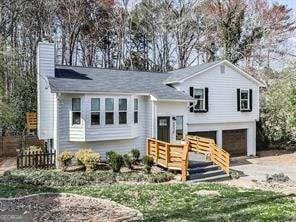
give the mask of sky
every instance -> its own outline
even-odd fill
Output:
[[[282,3],[287,5],[291,8],[296,9],[296,1],[294,0],[280,0],[282,1],[278,1],[276,2]],[[274,2],[276,1],[271,1]]]

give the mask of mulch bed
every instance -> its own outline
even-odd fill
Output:
[[[4,220],[5,215],[20,215],[30,221],[82,221],[108,221],[112,222],[131,221],[142,221],[143,217],[142,213],[136,210],[121,205],[111,201],[101,199],[69,194],[37,194],[23,197],[6,199],[4,198],[0,199],[0,212]]]

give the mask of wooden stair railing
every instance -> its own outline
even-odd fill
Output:
[[[187,179],[188,159],[189,147],[189,143],[183,144],[173,144],[154,139],[150,138],[148,139],[147,140],[147,155],[153,158],[154,162],[159,165],[169,169],[177,170],[181,170],[181,178],[183,182]]]
[[[230,155],[228,152],[221,148],[216,145],[213,139],[211,139],[195,136],[187,136],[186,140],[189,142],[189,151],[198,152],[196,153],[201,153],[209,157],[212,162],[219,166],[222,170],[228,174],[229,174],[230,160]]]
[[[147,139],[147,155],[153,158],[155,163],[168,169],[177,170],[181,170],[181,177],[182,181],[186,181],[188,172],[188,163],[189,165],[188,156],[190,151],[203,154],[207,156],[210,160],[221,168],[225,172],[229,175],[230,156],[228,152],[219,147],[215,144],[214,140],[206,138],[194,136],[187,136],[185,144],[173,144],[165,142],[151,138]]]

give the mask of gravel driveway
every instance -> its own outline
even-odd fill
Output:
[[[261,181],[266,181],[266,174],[270,175],[274,174],[283,173],[289,177],[292,181],[296,181],[296,152],[292,153],[288,153],[283,151],[265,151],[263,152],[259,152],[258,155],[260,157],[250,158],[246,157],[238,158],[232,160],[231,168],[235,170],[242,171],[245,175],[245,177],[251,179]]]
[[[220,182],[220,183],[240,188],[257,189],[268,190],[283,193],[289,195],[296,195],[296,153],[290,153],[282,151],[266,151],[257,153],[259,157],[253,158],[244,157],[232,159],[231,168],[232,169],[240,171],[244,175],[237,179],[229,180]],[[278,173],[283,173],[291,179],[287,182],[275,182],[277,181],[267,182],[266,179],[267,175],[280,174]]]

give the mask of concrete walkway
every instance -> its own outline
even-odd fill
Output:
[[[4,159],[0,166],[0,176],[4,174],[4,172],[9,170],[13,170],[17,168],[16,159],[15,157],[6,157],[8,158]]]

